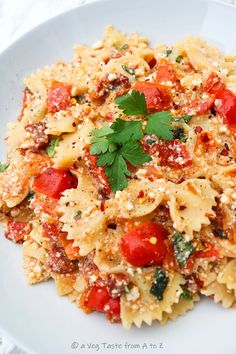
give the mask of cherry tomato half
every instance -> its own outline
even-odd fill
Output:
[[[69,171],[56,169],[54,168],[48,168],[38,177],[37,177],[35,181],[33,186],[34,190],[47,196],[51,198],[59,199],[61,196],[62,192],[68,189],[75,188],[77,187],[77,182],[78,184],[76,177],[72,175]]]
[[[141,266],[139,267],[154,265],[162,265],[164,259],[166,255],[167,249],[164,241],[167,236],[167,231],[160,225],[154,222],[151,221],[138,225],[122,236],[120,242],[120,246],[121,252],[126,261],[135,266]]]

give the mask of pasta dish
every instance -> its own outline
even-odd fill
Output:
[[[22,244],[25,276],[30,285],[53,279],[59,296],[66,296],[86,313],[94,311],[102,312],[110,322],[121,322],[126,329],[135,324],[138,328],[144,323],[150,324],[155,320],[163,324],[191,310],[202,295],[210,297],[228,309],[236,304],[236,76],[233,55],[225,55],[199,38],[190,36],[170,46],[161,43],[151,48],[146,38],[133,33],[128,36],[108,25],[103,38],[92,46],[76,45],[74,59],[67,63],[60,61],[39,70],[25,78],[23,105],[17,121],[9,124],[6,139],[8,149],[6,162],[0,164],[0,197],[1,219],[7,239]]]

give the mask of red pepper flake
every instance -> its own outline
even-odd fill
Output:
[[[100,209],[103,213],[105,210],[105,203],[107,199],[105,198],[104,198],[101,200]]]
[[[138,193],[137,198],[143,198],[144,196],[144,191],[142,190],[141,189]]]
[[[203,132],[201,131],[203,130],[201,126],[196,126],[194,130],[196,134]]]

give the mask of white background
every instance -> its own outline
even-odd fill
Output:
[[[15,40],[34,27],[50,18],[55,16],[65,11],[77,6],[82,3],[94,1],[97,0],[0,0],[0,53],[7,47],[12,44]],[[17,348],[4,337],[0,334],[0,354],[24,354],[21,350]],[[228,3],[236,4],[236,0],[221,0]],[[157,0],[161,2],[165,0]]]

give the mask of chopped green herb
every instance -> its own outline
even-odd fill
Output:
[[[174,134],[172,130],[171,122],[173,122],[173,119],[169,111],[163,111],[159,112],[149,115],[147,125],[145,131],[145,133],[150,134],[155,134],[156,136],[165,140],[173,140],[174,136]]]
[[[213,230],[214,235],[215,235],[221,239],[227,239],[227,237],[223,231],[223,230],[218,228]]]
[[[123,70],[125,71],[129,74],[135,76],[135,70],[128,67],[129,66],[123,65],[122,66]]]
[[[0,173],[4,172],[9,166],[11,164],[7,163],[1,163],[0,161]]]
[[[129,293],[132,288],[132,283],[128,283],[125,287],[125,293]]]
[[[54,157],[56,152],[55,149],[59,144],[60,138],[56,137],[58,138],[52,138],[49,143],[45,150],[49,157],[53,158]]]
[[[180,55],[176,57],[176,61],[177,63],[181,63],[183,59],[183,56]]]
[[[147,109],[145,97],[143,93],[139,93],[138,91],[133,90],[130,95],[129,93],[123,96],[117,97],[115,101],[119,108],[127,115],[146,115],[147,113]]]
[[[187,137],[184,132],[184,129],[179,127],[173,129],[174,139],[177,139],[185,143],[187,141]]]
[[[25,88],[25,91],[29,91],[27,92],[31,93],[31,91],[27,85]]]
[[[30,192],[29,192],[27,196],[26,197],[26,198],[28,201],[32,199],[35,194],[36,193],[32,191]]]
[[[167,51],[166,49],[166,57],[168,57],[172,54],[172,50],[168,49]]]
[[[74,221],[75,220],[81,219],[80,218],[82,214],[82,212],[83,211],[79,210],[75,213],[74,217]]]
[[[84,96],[82,95],[79,95],[72,97],[77,100],[76,101],[81,103],[81,102],[84,98]]]
[[[185,265],[190,255],[193,253],[194,249],[193,245],[189,242],[184,239],[184,235],[180,232],[178,231],[177,230],[173,236],[173,238],[174,252],[179,266],[182,267]]]
[[[152,284],[150,291],[151,294],[156,297],[159,301],[163,300],[163,295],[166,288],[169,282],[169,278],[166,274],[161,268],[157,268],[155,274],[155,278],[153,283]]]
[[[191,294],[187,288],[186,287],[182,287],[183,290],[180,296],[182,299],[187,300],[189,301],[193,299],[192,295]]]
[[[129,48],[129,45],[127,44],[125,44],[121,46],[117,46],[115,47],[119,50],[125,50]]]
[[[185,116],[175,119],[175,122],[180,122],[188,124],[192,118],[192,116]]]
[[[153,139],[147,139],[146,142],[148,145],[151,145],[155,143],[157,141]]]

